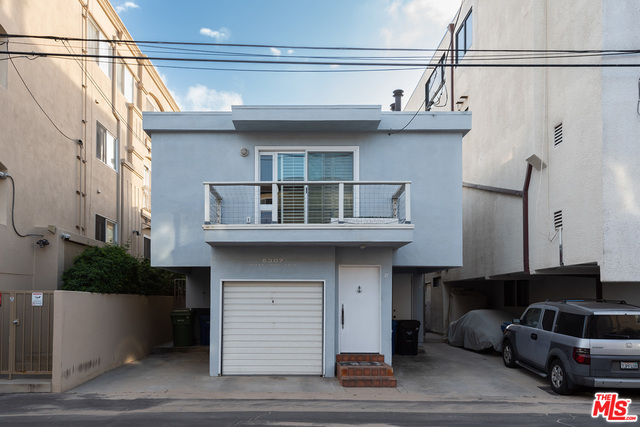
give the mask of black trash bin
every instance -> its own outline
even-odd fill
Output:
[[[200,337],[200,346],[210,346],[210,315],[199,315]]]
[[[395,354],[396,352],[396,346],[397,338],[396,340],[397,334],[397,329],[398,321],[394,320],[392,322],[392,354]]]
[[[173,339],[174,347],[185,347],[194,345],[193,316],[192,310],[186,309],[179,309],[171,312],[170,315],[172,320],[173,330]]]
[[[399,320],[397,325],[396,348],[396,354],[401,355],[418,355],[418,345],[420,322],[415,320]]]

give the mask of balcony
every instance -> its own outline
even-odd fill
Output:
[[[401,247],[411,242],[413,238],[410,203],[410,182],[330,181],[274,181],[266,182],[204,183],[205,203],[204,221],[205,239],[211,245],[319,245],[345,246],[380,246]]]

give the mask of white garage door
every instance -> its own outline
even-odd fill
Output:
[[[222,375],[322,375],[323,325],[323,286],[321,282],[225,282],[223,288]]]

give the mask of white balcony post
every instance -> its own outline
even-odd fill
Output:
[[[339,186],[339,216],[338,220],[339,224],[343,224],[344,222],[344,183],[340,181]]]
[[[204,197],[205,195],[204,206],[205,211],[204,214],[204,220],[205,224],[210,224],[211,220],[210,219],[210,201],[211,197],[210,188],[210,184],[205,184],[204,187]]]
[[[406,212],[405,217],[405,223],[410,224],[411,222],[411,193],[410,189],[411,185],[410,183],[406,183],[405,186],[405,208]]]
[[[278,222],[278,198],[279,200],[278,185],[276,184],[272,184],[272,224],[277,224]]]

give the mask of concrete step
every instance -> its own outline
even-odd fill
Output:
[[[393,388],[397,387],[397,379],[393,377],[362,377],[356,376],[354,377],[344,377],[340,378],[341,385],[344,387],[384,387]]]
[[[344,354],[340,354],[336,355],[336,362],[384,362],[384,355],[378,354],[360,353],[362,354],[356,353],[348,353]]]
[[[393,377],[393,368],[390,366],[382,362],[336,362],[337,377]]]

